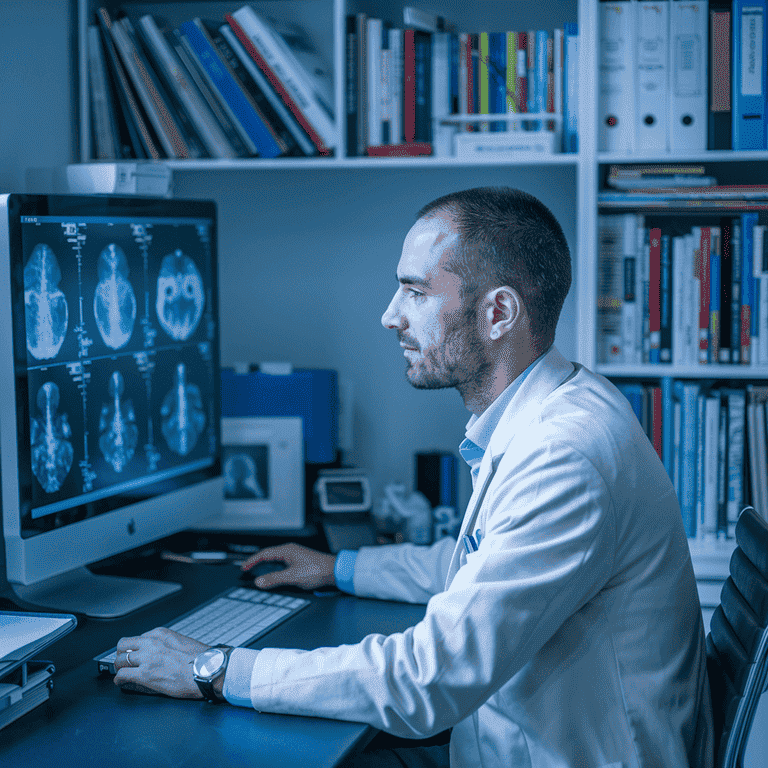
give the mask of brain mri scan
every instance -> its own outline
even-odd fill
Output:
[[[137,312],[137,303],[133,288],[128,279],[129,268],[127,259],[122,249],[113,243],[103,249],[98,259],[98,283],[95,291],[93,309],[97,327],[105,344],[116,351],[127,344],[132,334]]]
[[[58,261],[52,250],[46,244],[37,244],[23,270],[27,349],[36,360],[48,360],[57,355],[65,339],[68,322],[68,304],[64,294],[59,287],[62,277]]]
[[[47,493],[53,493],[60,489],[70,470],[73,462],[73,447],[70,440],[72,433],[66,413],[58,413],[60,398],[59,386],[52,382],[45,382],[38,391],[36,401],[40,416],[31,418],[31,433],[32,467],[34,475]]]
[[[171,338],[177,341],[184,341],[194,332],[202,315],[205,300],[203,282],[200,274],[192,259],[178,249],[163,258],[158,278],[156,310],[160,325]]]
[[[164,399],[161,408],[161,422],[162,432],[170,449],[179,455],[185,456],[193,449],[205,426],[206,420],[200,389],[195,385],[187,382],[186,366],[180,362],[176,368],[173,387]]]
[[[129,462],[133,456],[138,443],[138,431],[134,409],[131,400],[122,398],[124,391],[124,381],[122,375],[116,370],[110,377],[109,388],[109,393],[112,398],[111,402],[102,405],[99,427],[100,436],[99,441],[99,447],[105,459],[116,472],[120,473]]]

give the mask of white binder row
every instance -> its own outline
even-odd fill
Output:
[[[600,82],[598,151],[631,154],[650,152],[688,152],[707,149],[707,46],[708,0],[600,0]]]

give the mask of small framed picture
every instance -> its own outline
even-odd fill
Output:
[[[305,523],[304,496],[304,456],[303,425],[301,417],[234,417],[222,419],[223,514],[203,521],[206,529],[241,531],[294,530],[303,528]]]

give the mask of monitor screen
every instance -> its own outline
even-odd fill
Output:
[[[193,503],[188,491],[207,487],[221,476],[219,336],[215,205],[209,201],[81,196],[8,195],[3,197],[7,224],[3,229],[0,322],[12,329],[12,344],[0,347],[0,367],[6,371],[2,392],[15,393],[0,405],[3,478],[11,468],[11,484],[3,483],[4,525],[10,580],[25,584],[78,567],[186,527],[216,509],[216,492]],[[35,559],[50,547],[34,543],[57,534],[70,551],[62,552],[60,567],[44,566]]]

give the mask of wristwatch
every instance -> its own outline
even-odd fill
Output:
[[[193,677],[205,699],[210,702],[219,702],[224,701],[214,691],[214,681],[225,674],[231,652],[234,648],[224,645],[215,645],[197,655],[193,662]]]

